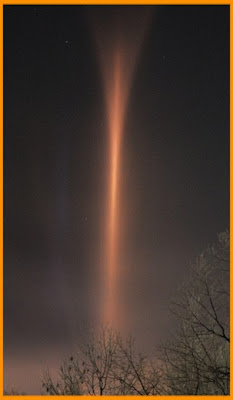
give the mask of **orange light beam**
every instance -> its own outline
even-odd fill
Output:
[[[118,260],[118,248],[119,228],[118,224],[119,218],[120,187],[120,150],[122,138],[123,124],[124,104],[123,93],[124,91],[122,79],[120,53],[116,51],[115,58],[112,87],[109,110],[109,151],[110,155],[109,164],[109,192],[108,196],[107,227],[106,250],[106,289],[104,322],[112,325],[116,318],[116,275]]]
[[[113,27],[107,24],[105,20],[101,18],[101,13],[92,17],[92,23],[97,52],[97,56],[99,60],[103,83],[106,110],[108,126],[108,166],[106,212],[104,249],[104,264],[101,276],[101,280],[104,286],[101,285],[103,291],[101,297],[102,310],[101,315],[101,322],[106,325],[119,329],[120,318],[121,319],[118,299],[119,295],[119,289],[120,275],[124,273],[122,262],[124,257],[119,254],[121,245],[120,240],[120,235],[124,230],[121,223],[120,206],[123,199],[120,188],[121,178],[122,173],[121,168],[122,162],[121,157],[121,153],[124,122],[127,104],[137,61],[144,38],[147,32],[150,18],[152,14],[152,8],[148,7],[143,7],[139,8],[133,8],[128,17],[119,19],[117,12],[113,19]]]

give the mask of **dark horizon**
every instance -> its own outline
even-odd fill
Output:
[[[133,76],[123,131],[120,221],[124,227],[119,278],[119,306],[124,324],[123,334],[132,333],[141,349],[150,352],[160,338],[167,335],[172,326],[168,311],[169,303],[179,284],[188,276],[190,263],[229,226],[229,6],[12,6],[4,6],[4,378],[5,390],[12,386],[31,394],[40,393],[40,373],[46,365],[56,368],[64,357],[71,353],[81,333],[88,332],[89,327],[101,322],[100,311],[103,267],[104,230],[108,160],[107,147],[108,129],[103,85],[94,34],[93,21],[108,33],[109,44],[117,31],[130,30],[139,7],[148,7],[151,15]]]

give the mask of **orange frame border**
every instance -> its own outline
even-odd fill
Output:
[[[5,398],[11,400],[18,398],[35,400],[44,399],[43,395],[21,395],[17,396],[13,395],[3,395],[3,21],[3,6],[6,5],[69,5],[108,5],[106,4],[118,5],[169,5],[229,5],[230,9],[230,50],[233,42],[233,0],[145,0],[84,0],[56,0],[0,0],[0,42],[1,46],[0,59],[0,79],[2,89],[0,99],[0,119],[1,123],[0,128],[0,219],[2,222],[0,230],[0,294],[0,308],[1,312],[0,325],[0,355],[2,355],[0,361],[0,398]],[[222,396],[215,396],[209,395],[205,396],[154,396],[164,400],[169,400],[173,397],[180,399],[212,399],[216,398],[220,400],[228,398],[230,399],[233,392],[233,375],[232,371],[233,359],[233,348],[231,344],[230,349],[230,366],[231,370],[230,381],[230,395]],[[233,226],[233,214],[231,211],[231,205],[233,194],[233,190],[231,180],[233,169],[231,155],[233,153],[232,126],[230,117],[230,233]],[[230,51],[230,116],[233,115],[233,81],[231,78],[231,74],[233,62],[233,53]],[[231,262],[233,254],[233,240],[230,234],[230,287],[233,287],[233,275],[231,269]],[[135,396],[104,396],[108,399],[135,399]],[[230,311],[230,333],[232,333],[233,319],[233,315]],[[63,399],[72,400],[78,396],[62,396]],[[60,398],[60,396],[45,396],[51,399]],[[230,310],[232,310],[232,294],[230,297]],[[82,399],[89,398],[89,396],[83,395]],[[142,396],[145,400],[148,396]]]

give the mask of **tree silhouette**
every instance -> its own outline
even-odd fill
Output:
[[[60,379],[56,382],[54,382],[48,370],[44,375],[43,382],[43,386],[48,394],[55,395],[76,395],[84,394],[95,395],[153,395],[161,393],[160,382],[160,375],[154,364],[144,355],[136,352],[134,340],[130,339],[123,341],[119,333],[107,328],[101,328],[98,336],[92,335],[91,339],[83,343],[78,353],[63,362],[60,368]]]
[[[165,343],[161,345],[163,372],[166,386],[171,394],[195,395],[202,394],[229,394],[230,373],[229,358],[229,345],[230,341],[229,332],[229,234],[227,231],[218,235],[217,241],[203,252],[192,267],[190,279],[179,289],[176,299],[173,304],[172,310],[176,317],[178,327],[175,334]]]
[[[229,350],[230,339],[229,334],[229,233],[226,231],[218,235],[215,243],[207,248],[196,260],[191,267],[189,279],[180,287],[172,304],[172,309],[176,322],[173,334],[165,341],[161,345],[152,359],[136,351],[134,339],[123,340],[119,333],[103,326],[98,334],[94,333],[88,340],[84,340],[77,353],[63,362],[60,368],[60,377],[55,383],[48,370],[44,375],[43,386],[47,393],[53,395],[157,395],[169,394],[174,395],[229,395],[230,375]]]

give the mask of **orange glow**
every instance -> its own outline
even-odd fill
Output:
[[[109,163],[109,186],[108,205],[107,224],[106,247],[106,289],[104,318],[104,322],[112,324],[116,317],[116,283],[117,279],[116,275],[117,267],[119,262],[118,251],[118,239],[119,229],[118,225],[119,217],[119,211],[120,195],[119,191],[120,169],[120,150],[122,138],[123,122],[123,111],[122,106],[124,102],[123,96],[124,88],[123,88],[120,53],[116,53],[114,66],[112,86],[112,95],[111,104],[109,108],[109,152],[110,156]]]
[[[103,321],[104,325],[109,325],[118,329],[120,328],[120,311],[118,305],[119,281],[119,277],[124,271],[122,263],[122,257],[120,253],[120,234],[123,230],[121,218],[121,205],[124,200],[120,189],[121,185],[122,165],[122,145],[124,122],[127,103],[132,78],[133,64],[129,57],[132,56],[132,49],[126,55],[125,48],[116,45],[111,57],[107,64],[109,68],[106,72],[106,91],[108,130],[108,168],[106,216],[105,257],[104,279],[105,283],[103,298]]]
[[[101,285],[103,291],[101,296],[103,305],[102,316],[102,323],[118,329],[121,321],[119,305],[117,300],[119,295],[119,278],[124,273],[123,262],[123,258],[120,253],[121,245],[120,240],[124,230],[121,218],[121,205],[125,199],[121,193],[122,159],[122,144],[125,114],[133,76],[137,60],[143,39],[145,35],[151,13],[150,9],[146,8],[134,9],[134,13],[129,15],[129,19],[121,20],[113,27],[106,26],[101,22],[101,18],[92,20],[95,31],[94,37],[96,41],[102,76],[104,89],[107,123],[107,137],[108,141],[107,156],[107,191],[105,207],[104,263],[101,275],[101,280],[104,286]]]

